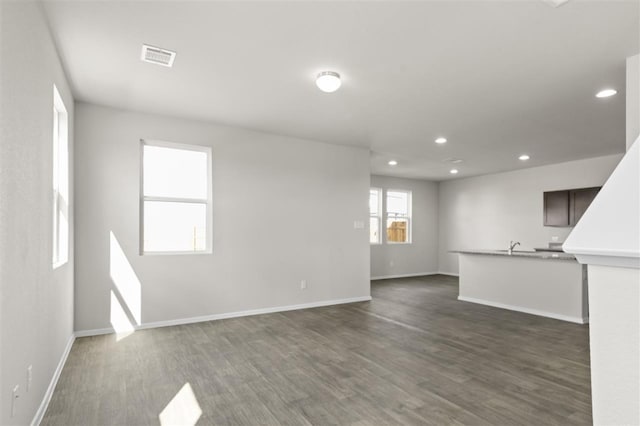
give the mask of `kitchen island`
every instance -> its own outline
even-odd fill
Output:
[[[510,254],[507,250],[464,250],[454,252],[459,254],[459,267],[460,275],[458,300],[476,303],[583,324],[588,322],[587,268],[578,263],[573,255],[565,253],[545,252],[514,251]]]

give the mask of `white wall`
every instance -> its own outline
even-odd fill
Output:
[[[590,348],[593,412],[593,421],[595,425],[640,425],[640,344],[638,336],[640,336],[640,270],[634,269],[593,265],[589,265]]]
[[[627,58],[626,67],[626,146],[628,150],[633,143],[637,139],[640,134],[640,54]]]
[[[344,147],[192,121],[136,113],[79,103],[76,107],[76,182],[77,204],[76,237],[76,330],[110,329],[110,294],[114,285],[110,276],[110,232],[116,239],[141,284],[141,312],[143,324],[248,310],[369,296],[369,250],[367,229],[354,229],[354,221],[368,221],[369,153],[364,149]],[[139,256],[139,218],[140,138],[212,146],[213,153],[213,255]],[[301,291],[299,282],[307,279],[308,288]]]
[[[546,247],[553,236],[557,236],[561,242],[567,237],[572,228],[543,227],[543,192],[547,191],[597,186],[602,186],[621,158],[621,154],[608,156],[468,178],[440,182],[439,189],[439,267],[442,272],[458,274],[458,255],[449,253],[450,250],[469,249],[506,249],[510,240],[520,241],[522,246],[517,249],[532,249],[536,247]]]
[[[438,183],[423,180],[407,179],[373,175],[371,179],[371,186],[384,189],[399,189],[412,191],[412,244],[387,244],[371,245],[371,278],[377,278],[434,273],[438,271],[438,206]],[[385,211],[385,201],[383,196],[383,211]],[[383,222],[383,242],[385,236]]]
[[[52,133],[53,83],[57,85],[69,113],[70,126],[73,130],[74,103],[38,2],[0,2],[0,246],[0,425],[29,424],[35,415],[73,331],[73,244],[71,244],[70,262],[52,271]],[[21,388],[15,416],[10,418],[11,391],[16,384]],[[32,388],[26,393],[27,368],[33,366]],[[71,191],[70,223],[73,224],[73,191]],[[70,149],[74,146],[71,132]]]

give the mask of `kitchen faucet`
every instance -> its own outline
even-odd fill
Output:
[[[520,242],[518,242],[510,241],[510,245],[508,250],[508,254],[512,256],[513,250],[516,246],[520,245]]]

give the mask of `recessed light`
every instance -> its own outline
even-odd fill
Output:
[[[614,89],[604,89],[597,93],[596,96],[598,98],[605,98],[613,96],[617,94],[617,91]]]
[[[522,161],[526,161],[530,159],[530,156],[526,154],[525,154],[518,156],[518,159]]]
[[[457,174],[458,172],[458,170],[456,169],[451,169],[450,172],[450,174]]]
[[[399,163],[395,160],[390,160],[388,163],[388,165],[393,166],[395,166]]]
[[[443,137],[438,137],[440,138],[435,139],[435,143],[439,144],[443,144],[447,142],[447,139]]]
[[[341,85],[340,75],[336,72],[330,71],[325,71],[318,74],[316,80],[316,84],[319,89],[324,92],[329,93],[335,92]]]

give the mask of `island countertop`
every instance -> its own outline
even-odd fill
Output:
[[[451,251],[451,253],[485,255],[499,256],[516,257],[524,257],[540,259],[575,261],[576,259],[574,255],[562,252],[527,251],[520,251],[514,250],[510,255],[507,250],[470,249],[466,249],[464,250],[459,250]]]

